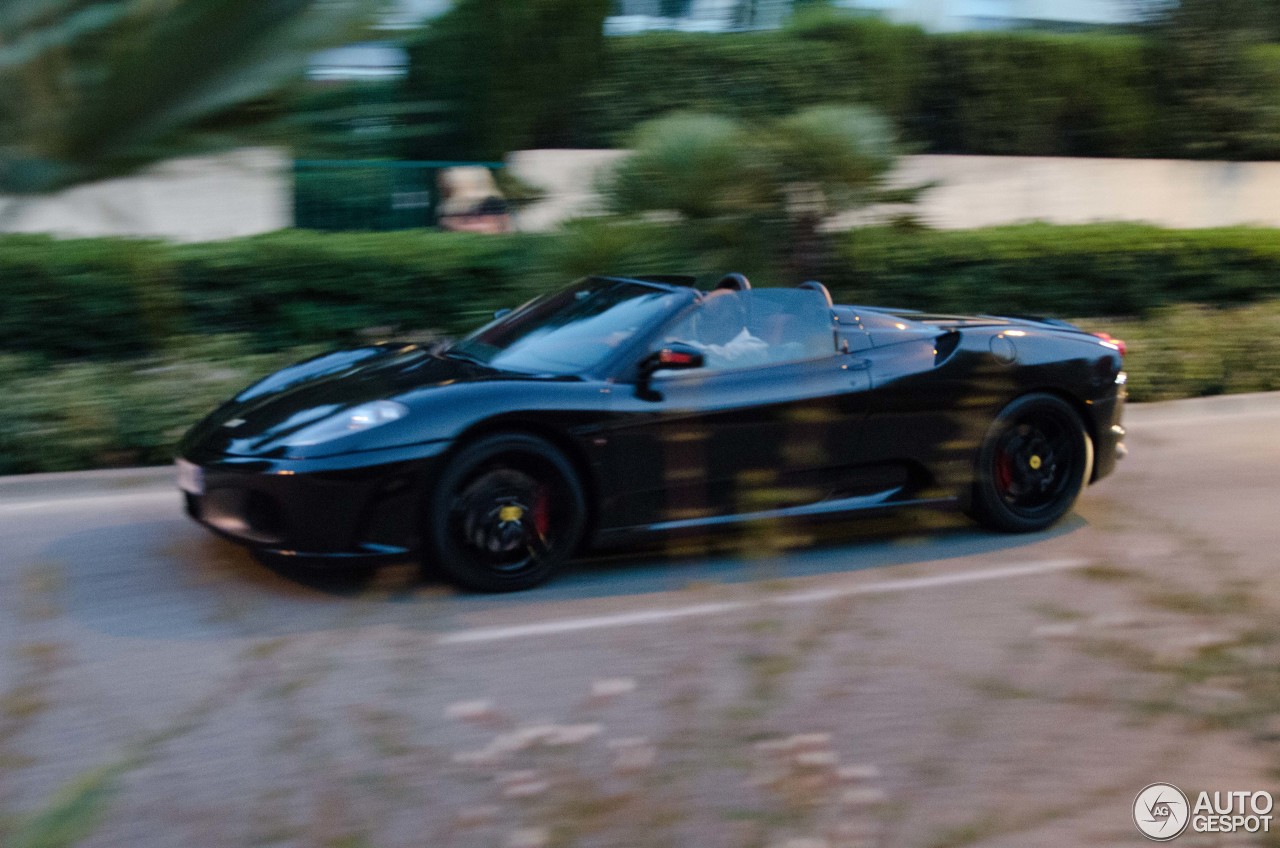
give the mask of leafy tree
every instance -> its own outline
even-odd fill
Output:
[[[834,252],[821,224],[833,215],[880,202],[911,202],[923,188],[888,190],[884,182],[895,161],[894,136],[887,121],[865,108],[831,106],[809,108],[777,121],[753,125],[714,115],[678,113],[643,124],[636,133],[634,149],[599,185],[612,211],[624,215],[664,213],[678,217],[709,246],[768,245],[774,262],[796,280],[823,275],[833,263]]]
[[[165,158],[225,142],[226,136],[265,116],[244,107],[271,94],[300,73],[311,50],[347,38],[374,5],[372,0],[0,0],[0,193],[12,195],[46,194],[78,183],[124,174]]]
[[[1157,98],[1163,101],[1169,154],[1199,158],[1245,159],[1274,157],[1280,149],[1280,105],[1274,102],[1275,80],[1260,72],[1265,42],[1275,33],[1278,13],[1270,0],[1159,0],[1146,6],[1149,20],[1152,76]]]
[[[603,26],[610,0],[458,0],[455,6],[427,29],[420,43],[411,47],[408,89],[417,100],[447,104],[447,131],[428,126],[407,146],[411,158],[492,159],[531,145],[560,145],[572,142],[572,119],[583,90],[597,74],[604,55]]]

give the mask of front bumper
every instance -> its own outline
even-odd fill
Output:
[[[351,561],[403,558],[421,548],[420,530],[428,487],[447,445],[443,442],[320,459],[293,460],[191,455],[182,458],[200,468],[201,492],[184,492],[187,514],[216,534],[262,553],[307,558]]]

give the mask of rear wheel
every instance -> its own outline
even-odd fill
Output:
[[[585,500],[573,466],[555,447],[535,436],[522,434],[499,434],[485,437],[464,448],[449,463],[437,484],[426,521],[428,542],[425,566],[438,568],[448,580],[465,589],[484,592],[503,592],[530,588],[548,579],[576,550],[584,533]]]
[[[1039,393],[1019,397],[1003,410],[990,427],[977,457],[969,514],[984,526],[1008,532],[1031,532],[1049,527],[1070,510],[1087,480],[1092,463],[1092,443],[1079,416],[1067,402],[1053,395]]]

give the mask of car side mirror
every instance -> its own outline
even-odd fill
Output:
[[[644,398],[657,400],[661,397],[651,389],[650,379],[655,372],[662,370],[683,370],[701,368],[705,366],[705,358],[702,351],[689,344],[672,341],[649,355],[640,363],[637,388],[637,394]]]
[[[705,367],[705,358],[702,351],[688,344],[677,342],[667,344],[647,357],[642,364],[642,371],[650,375],[654,372],[660,370],[680,370]]]

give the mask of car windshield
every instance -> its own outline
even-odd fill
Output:
[[[836,355],[831,309],[822,295],[807,289],[755,289],[743,292],[720,290],[710,292],[697,307],[681,317],[659,335],[659,343],[680,342],[703,351],[707,370],[730,370],[804,361]]]
[[[454,344],[445,354],[471,360],[500,369],[532,373],[574,374],[590,370],[603,362],[638,333],[667,315],[680,298],[676,293],[648,285],[591,278],[562,291],[536,299],[513,313],[487,325]]]

